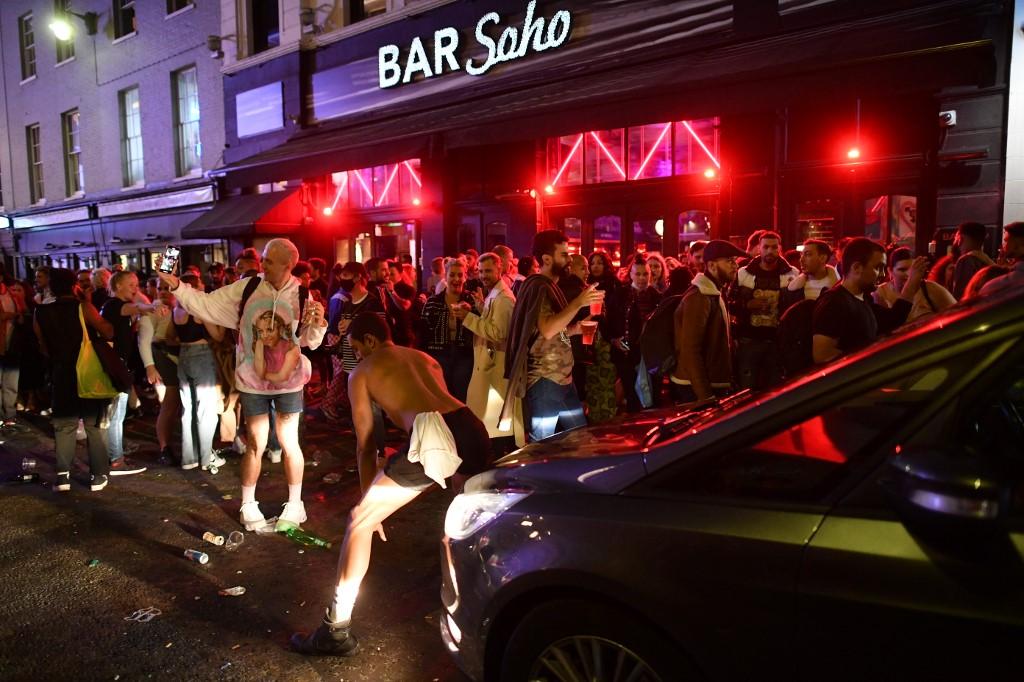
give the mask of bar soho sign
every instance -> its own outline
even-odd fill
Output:
[[[498,64],[524,58],[531,50],[537,53],[562,46],[571,35],[572,19],[569,10],[558,10],[549,20],[535,16],[537,0],[531,0],[527,6],[522,28],[507,25],[496,40],[488,32],[489,24],[500,29],[502,20],[497,12],[490,12],[481,17],[476,26],[475,37],[479,46],[487,55],[482,59],[468,58],[463,67],[470,75],[481,76]],[[463,69],[457,56],[460,46],[461,36],[457,28],[447,27],[434,31],[431,60],[422,39],[416,36],[411,43],[403,64],[401,48],[397,45],[391,44],[379,47],[378,56],[379,89],[384,89],[410,83],[418,76],[424,79]]]

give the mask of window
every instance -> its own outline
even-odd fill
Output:
[[[130,187],[144,184],[143,152],[141,126],[141,120],[138,88],[136,87],[119,92],[120,106],[121,134],[121,147],[123,186]]]
[[[251,54],[256,54],[280,45],[279,14],[279,5],[278,0],[249,0]]]
[[[715,178],[720,167],[718,117],[650,124],[609,130],[591,131],[549,139],[547,145],[548,186],[555,187],[664,178],[673,176],[703,174],[710,179]]]
[[[176,167],[179,178],[201,169],[200,112],[198,96],[197,68],[193,66],[173,73],[173,88],[175,141],[176,145]]]
[[[166,13],[169,15],[182,10],[193,5],[193,0],[166,0]]]
[[[369,209],[387,206],[413,206],[419,204],[422,190],[420,159],[408,159],[397,163],[361,169],[336,172],[329,175],[331,211],[347,209]]]
[[[656,487],[703,496],[801,502],[820,502],[852,469],[878,452],[878,446],[923,410],[934,398],[949,398],[950,388],[986,356],[982,352],[974,351],[883,382],[837,404],[824,406],[808,418],[761,438],[755,444],[738,444],[720,440],[720,448],[693,462],[675,468]]]
[[[62,114],[62,122],[66,191],[66,196],[73,196],[82,192],[84,187],[84,174],[81,158],[80,113],[75,109]]]
[[[26,127],[26,139],[31,203],[35,204],[41,201],[44,197],[43,173],[40,144],[40,128],[38,123]]]
[[[114,0],[113,5],[112,20],[114,31],[114,38],[117,39],[136,32],[135,0]]]
[[[347,0],[348,18],[348,23],[355,23],[386,12],[387,6],[386,0]]]
[[[56,40],[56,60],[58,64],[73,58],[75,55],[74,34],[67,41]],[[73,21],[73,17],[69,13],[71,10],[71,0],[55,0],[54,5],[54,13],[55,17],[61,17],[69,22]]]
[[[19,35],[21,62],[21,76],[23,80],[36,76],[36,65],[33,20],[32,12],[23,15],[19,19]]]

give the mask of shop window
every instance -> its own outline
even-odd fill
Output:
[[[711,223],[710,212],[694,209],[681,212],[678,216],[678,227],[679,243],[688,247],[692,242],[700,240],[706,241],[710,239]]]
[[[174,72],[172,82],[174,102],[174,117],[177,176],[182,177],[201,170],[200,110],[198,95],[197,69],[194,66]]]
[[[36,75],[36,64],[33,23],[33,14],[30,12],[18,18],[19,32],[19,40],[21,64],[21,77],[23,81]]]
[[[549,138],[547,146],[549,177],[549,184],[553,186],[566,186],[579,185],[583,183],[583,160],[582,147],[585,134]]]
[[[674,175],[703,174],[713,178],[720,171],[718,118],[710,118],[658,123],[603,131],[592,131],[547,139],[547,184],[552,188],[577,185],[665,178]]]
[[[661,252],[663,246],[664,220],[660,218],[645,219],[635,220],[633,224],[634,230],[634,250],[642,253],[653,252]]]
[[[586,184],[591,184],[622,181],[627,178],[623,167],[624,155],[625,129],[620,128],[604,131],[592,131],[587,133],[584,138],[584,176]]]
[[[280,45],[279,0],[249,0],[249,13],[251,54],[257,54]]]
[[[885,195],[864,200],[864,236],[888,245],[913,248],[916,232],[917,197],[905,195]]]
[[[703,173],[709,170],[717,172],[720,167],[719,152],[718,118],[710,119],[684,120],[675,123],[675,174],[680,175]]]
[[[594,248],[607,253],[615,267],[619,267],[621,262],[622,221],[620,216],[616,215],[597,216],[594,221]]]
[[[834,247],[836,243],[839,218],[842,214],[842,202],[824,199],[799,202],[797,206],[797,222],[799,238],[801,242],[808,239],[816,239],[824,241]]]
[[[567,236],[568,249],[571,254],[578,254],[582,252],[582,222],[580,218],[574,217],[568,217],[564,219],[560,229]]]
[[[121,147],[123,182],[123,187],[132,187],[144,184],[143,148],[142,144],[141,121],[138,86],[119,92],[121,127]]]
[[[349,178],[348,182],[350,186],[349,196],[352,209],[362,209],[373,208],[375,203],[374,193],[372,188],[373,184],[374,168],[365,168],[356,170],[348,171]]]
[[[671,176],[673,172],[672,163],[672,123],[663,123],[629,128],[628,165],[627,173],[630,180],[665,177]]]
[[[35,204],[41,201],[45,195],[43,180],[43,171],[40,144],[40,124],[34,124],[26,127],[26,133],[27,155],[31,203]]]
[[[336,210],[348,208],[357,210],[395,206],[417,206],[421,200],[423,184],[419,159],[409,159],[397,163],[361,169],[335,172],[330,175],[326,184],[330,187],[324,208],[324,215],[330,215]]]
[[[84,171],[81,156],[80,115],[79,110],[75,109],[62,114],[62,125],[66,187],[66,196],[75,196],[84,191]]]
[[[508,223],[500,221],[493,221],[486,224],[484,230],[484,247],[485,251],[492,251],[496,245],[507,243]]]
[[[56,39],[56,63],[60,64],[75,57],[74,33],[68,40],[62,40]],[[71,0],[55,0],[54,5],[54,14],[55,18],[61,18],[69,23],[73,20],[69,13],[71,10]]]
[[[115,39],[123,37],[136,32],[135,0],[114,0],[113,5],[112,20]]]

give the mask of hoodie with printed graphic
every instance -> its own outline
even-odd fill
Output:
[[[173,293],[185,310],[196,317],[239,332],[236,348],[235,385],[240,392],[267,395],[290,393],[301,390],[311,377],[311,363],[300,351],[301,346],[316,349],[322,343],[327,327],[300,327],[299,280],[292,275],[279,290],[260,276],[261,282],[248,299],[240,317],[239,308],[248,279],[243,279],[209,293],[197,291],[183,281]]]

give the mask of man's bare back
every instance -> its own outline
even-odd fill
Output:
[[[417,350],[389,344],[380,348],[360,362],[352,372],[350,383],[366,390],[354,390],[351,397],[354,403],[365,395],[380,406],[392,421],[407,432],[411,432],[416,415],[426,412],[448,413],[465,406],[447,392],[440,365],[427,354]]]

